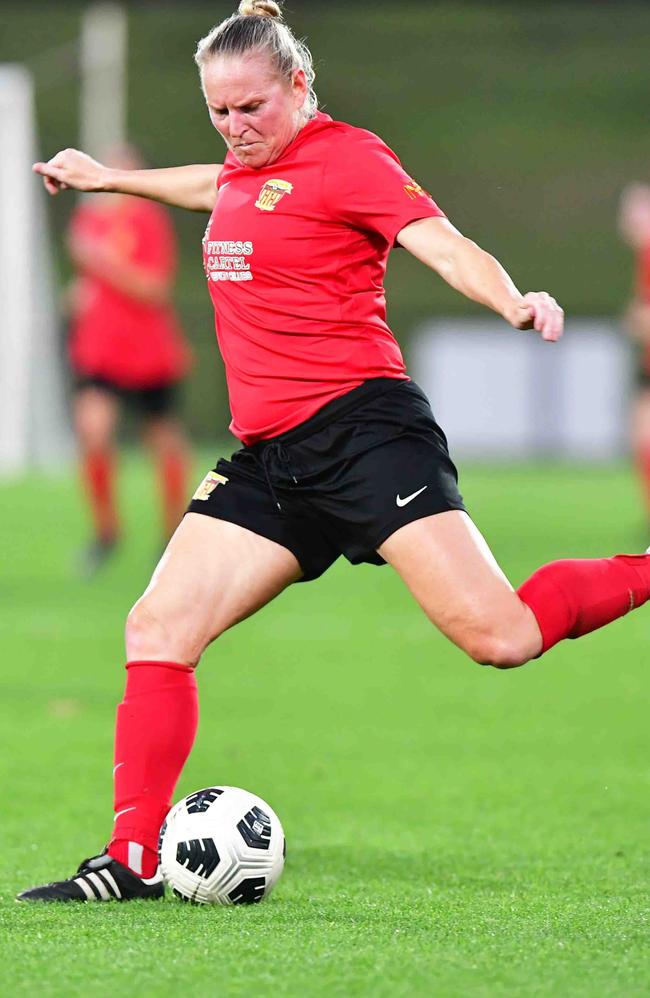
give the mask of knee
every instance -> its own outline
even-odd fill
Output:
[[[190,621],[184,621],[161,611],[151,599],[145,595],[134,606],[128,615],[125,631],[126,654],[128,660],[166,660],[191,665],[197,665],[205,645],[195,633]]]
[[[142,597],[132,608],[127,618],[125,630],[125,635],[127,655],[128,659],[146,659],[149,655],[152,648],[161,647],[166,644],[167,636],[165,624],[160,615],[155,612],[155,608],[150,604],[146,597]]]
[[[524,664],[529,661],[531,656],[529,650],[513,636],[493,631],[489,631],[480,634],[476,634],[464,645],[464,649],[471,658],[478,664],[490,666],[499,669],[515,668]]]

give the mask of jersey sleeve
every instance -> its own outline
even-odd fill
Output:
[[[412,221],[428,217],[445,217],[444,213],[433,200],[430,194],[405,171],[395,153],[373,133],[355,129],[352,133],[344,134],[333,146],[325,168],[324,191],[327,208],[336,219],[355,227],[380,234],[392,246],[400,230]]]

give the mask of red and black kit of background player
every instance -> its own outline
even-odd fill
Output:
[[[90,575],[116,545],[121,533],[115,486],[116,457],[115,436],[122,404],[134,409],[143,432],[143,438],[156,463],[162,510],[162,534],[167,539],[179,521],[187,498],[188,450],[176,413],[178,386],[190,367],[191,355],[170,299],[176,267],[176,247],[173,229],[166,209],[153,202],[125,196],[85,199],[74,212],[68,234],[68,247],[77,274],[67,297],[70,315],[69,358],[74,377],[74,417],[82,472],[96,537],[84,553],[81,568]],[[110,161],[131,167],[140,164],[133,150],[126,149],[114,151]]]

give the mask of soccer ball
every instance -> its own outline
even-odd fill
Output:
[[[214,786],[198,791],[181,800],[170,810],[161,829],[159,845],[160,864],[164,879],[179,898],[202,904],[241,904],[258,902],[268,895],[282,873],[286,851],[284,832],[278,817],[264,800],[241,788],[225,786]]]

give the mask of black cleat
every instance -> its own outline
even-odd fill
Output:
[[[67,880],[51,883],[24,891],[17,896],[16,900],[23,901],[65,902],[108,901],[113,900],[124,901],[142,899],[161,899],[164,895],[163,879],[159,870],[153,878],[147,879],[138,876],[125,866],[106,853],[82,861],[75,876]]]

